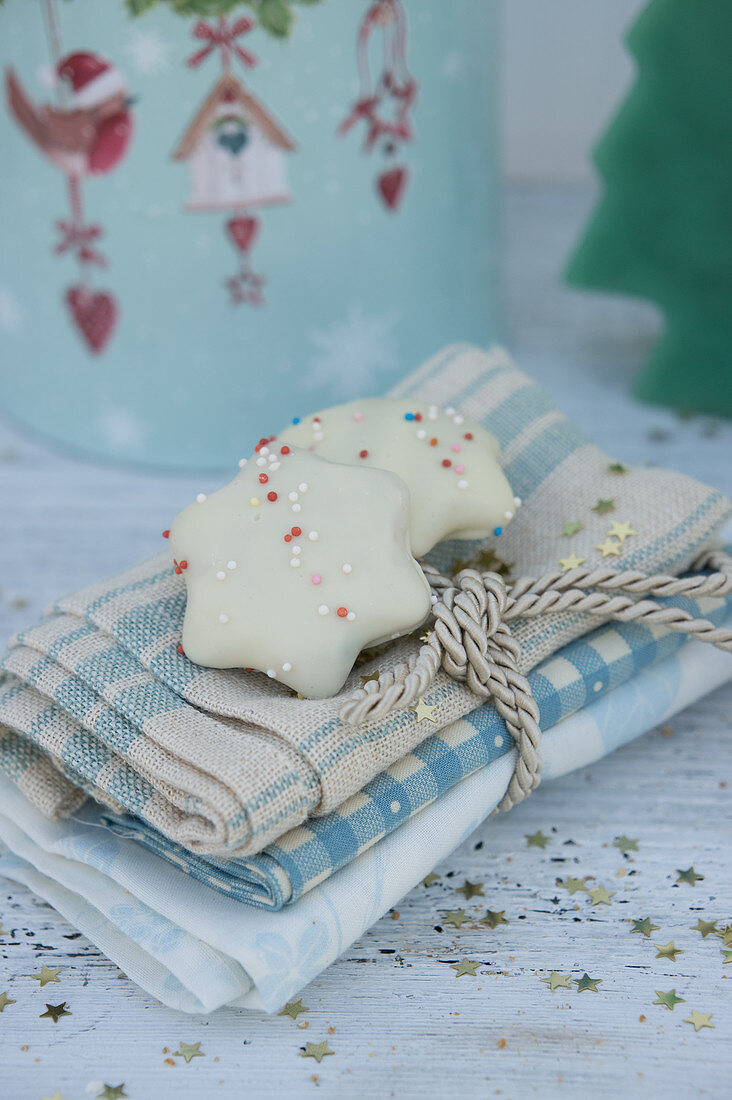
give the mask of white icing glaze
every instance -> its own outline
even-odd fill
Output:
[[[449,408],[442,412],[435,407],[407,399],[368,398],[327,409],[304,418],[281,433],[280,441],[306,448],[334,462],[373,467],[394,472],[404,480],[410,492],[410,537],[413,554],[421,556],[445,538],[481,538],[503,531],[516,509],[513,493],[498,463],[499,442],[481,426]]]
[[[430,589],[410,551],[407,530],[409,499],[405,484],[391,472],[336,464],[306,451],[274,443],[258,452],[265,466],[249,461],[229,484],[191,505],[177,516],[170,528],[170,545],[176,569],[185,575],[187,599],[183,633],[183,651],[198,665],[221,668],[257,668],[306,696],[316,698],[334,695],[345,681],[361,649],[413,629],[422,623],[430,610]],[[302,502],[301,514],[293,517],[288,497],[294,490]]]

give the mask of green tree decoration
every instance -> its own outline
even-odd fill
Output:
[[[235,8],[247,7],[253,11],[261,28],[276,37],[284,38],[290,34],[294,20],[294,9],[297,4],[316,4],[322,0],[124,0],[131,15],[140,16],[154,8],[163,4],[176,14],[185,17],[214,18],[227,15]]]
[[[652,0],[626,38],[639,67],[636,83],[594,152],[594,161],[605,184],[604,193],[565,272],[571,285],[623,292],[652,300],[661,308],[667,325],[635,387],[637,395],[646,400],[711,414],[732,416],[732,3],[728,0]]]

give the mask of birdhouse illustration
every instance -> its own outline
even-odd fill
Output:
[[[288,185],[286,156],[296,148],[294,142],[275,118],[229,71],[223,74],[192,119],[173,155],[174,160],[189,160],[191,190],[187,205],[189,210],[240,209],[281,204],[292,200]]]

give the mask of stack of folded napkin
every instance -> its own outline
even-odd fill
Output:
[[[0,862],[0,870],[41,892],[154,996],[185,1011],[207,1011],[227,1002],[275,1009],[316,974],[416,882],[500,801],[516,757],[507,730],[491,704],[479,705],[465,686],[440,673],[427,693],[429,719],[410,709],[352,727],[339,717],[344,701],[371,671],[395,666],[420,648],[418,638],[403,639],[355,671],[338,698],[306,701],[261,674],[202,669],[178,652],[185,601],[183,582],[160,557],[57,603],[42,622],[13,638],[1,664],[0,707],[0,835],[11,851]],[[445,573],[470,560],[515,576],[539,576],[573,554],[597,563],[610,524],[598,500],[614,500],[614,516],[633,525],[615,565],[650,572],[682,573],[715,538],[731,509],[723,495],[691,479],[659,469],[625,470],[582,436],[503,352],[456,348],[443,352],[399,386],[396,395],[452,406],[482,423],[500,440],[503,470],[525,504],[501,539],[440,544],[429,559]],[[604,754],[732,675],[732,658],[657,626],[605,623],[587,615],[562,613],[516,623],[513,630],[541,717],[548,774],[558,774]],[[732,615],[724,599],[671,602],[720,625]],[[240,946],[236,959],[223,947],[233,930]],[[568,538],[564,525],[580,517],[583,528]],[[687,667],[700,671],[692,687],[681,675]]]

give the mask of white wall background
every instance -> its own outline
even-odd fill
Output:
[[[588,152],[633,80],[633,65],[621,37],[645,4],[645,0],[501,0],[501,89],[502,159],[504,174],[512,180],[564,180],[587,179],[591,174]]]

